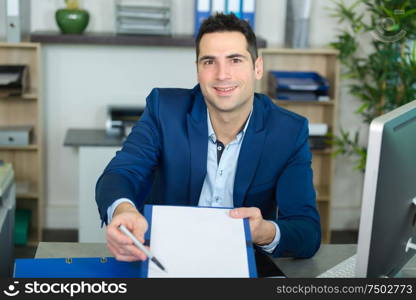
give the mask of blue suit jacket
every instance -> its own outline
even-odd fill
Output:
[[[118,198],[130,198],[141,211],[144,203],[197,206],[206,174],[208,141],[207,110],[199,85],[193,89],[153,89],[148,97],[145,111],[126,140],[122,148],[110,162],[97,182],[96,191],[96,200],[103,223],[107,221],[107,208]],[[255,93],[252,115],[240,150],[234,184],[234,207],[259,207],[264,218],[278,223],[281,233],[281,239],[272,256],[280,256],[310,257],[318,250],[321,238],[320,225],[312,179],[311,154],[308,144],[308,128],[306,119],[273,104],[267,96]]]

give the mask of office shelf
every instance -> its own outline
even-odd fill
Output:
[[[331,155],[333,152],[331,148],[325,148],[327,149],[324,149],[320,150],[322,149],[317,150],[313,149],[311,150],[314,155]]]
[[[317,185],[319,186],[315,186],[316,196],[318,202],[326,202],[330,201],[330,189],[328,185]]]
[[[29,231],[29,238],[27,244],[28,246],[33,247],[37,247],[39,243],[40,239],[39,237],[37,228],[34,228]]]
[[[35,245],[42,240],[43,208],[44,195],[43,132],[42,122],[43,104],[41,93],[42,84],[41,79],[41,46],[37,43],[0,43],[0,64],[12,64],[27,65],[29,72],[29,89],[20,96],[0,97],[0,126],[13,126],[28,125],[33,127],[31,144],[27,146],[0,146],[0,159],[13,164],[17,186],[16,196],[17,200],[16,205],[17,209],[29,209],[31,212],[31,217],[28,240],[30,245]]]
[[[17,181],[16,184],[16,196],[17,198],[28,199],[34,199],[34,200],[39,198],[38,190],[36,185],[30,182],[26,181]]]
[[[33,89],[28,91],[22,95],[22,99],[31,100],[37,100],[38,98],[38,94],[36,89]]]
[[[12,146],[0,145],[0,151],[4,150],[25,151],[36,151],[38,150],[38,146],[36,145],[18,146]]]
[[[38,98],[37,90],[33,89],[27,91],[21,95],[5,96],[1,96],[0,94],[0,100],[16,101],[17,100],[37,100]]]
[[[268,72],[272,70],[293,71],[314,71],[327,78],[330,84],[329,97],[330,101],[285,101],[274,99],[272,100],[276,105],[304,116],[308,119],[309,123],[324,123],[328,124],[329,129],[333,132],[336,125],[336,118],[339,84],[339,72],[338,51],[330,49],[269,49],[260,49],[259,54],[263,57],[264,65],[264,74],[262,80],[259,81],[256,87],[256,91],[264,94],[268,94]],[[317,195],[317,206],[321,217],[322,241],[326,243],[330,242],[330,223],[331,201],[332,180],[334,172],[334,159],[332,155],[333,152],[331,148],[321,150],[312,150],[312,167],[314,174],[314,184]]]

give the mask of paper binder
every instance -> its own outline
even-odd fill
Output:
[[[211,15],[215,15],[217,13],[225,13],[226,11],[226,1],[224,0],[212,0],[211,9]]]
[[[242,7],[242,3],[241,0],[228,0],[227,3],[227,8],[226,13],[228,14],[233,13],[239,18],[241,18]]]
[[[18,43],[23,41],[27,39],[30,31],[30,7],[31,1],[21,0],[6,0],[6,34],[7,42],[14,43]]]
[[[147,261],[143,262],[123,262],[115,260],[114,258],[109,257],[107,258],[50,258],[28,259],[16,259],[14,273],[14,278],[140,278],[147,277]]]
[[[194,32],[196,36],[198,32],[200,27],[200,26],[204,20],[208,18],[210,16],[211,12],[211,0],[195,0],[195,28]]]
[[[249,23],[253,30],[255,29],[255,0],[241,0],[243,1],[242,6],[242,19],[246,20]]]

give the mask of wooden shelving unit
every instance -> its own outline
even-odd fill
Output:
[[[17,209],[27,209],[31,210],[31,219],[29,231],[28,244],[33,246],[42,240],[44,190],[43,139],[42,114],[43,110],[42,105],[41,88],[42,84],[41,77],[41,48],[39,43],[0,43],[0,64],[11,64],[27,65],[29,69],[29,88],[22,96],[0,98],[0,126],[5,126],[28,125],[33,126],[33,130],[31,144],[27,146],[0,146],[0,159],[12,163],[15,173],[16,184]]]
[[[259,50],[259,54],[263,57],[264,63],[264,76],[258,83],[256,89],[257,92],[268,94],[268,72],[272,70],[297,71],[315,71],[327,78],[330,84],[329,101],[289,101],[273,100],[277,105],[306,117],[310,123],[327,123],[332,133],[336,126],[336,117],[339,88],[339,72],[338,51],[330,49],[274,49],[268,48]],[[312,150],[313,157],[312,164],[314,175],[314,184],[317,196],[317,205],[321,216],[322,238],[323,243],[330,243],[330,227],[331,195],[334,170],[334,160],[332,155],[332,148],[322,150]]]

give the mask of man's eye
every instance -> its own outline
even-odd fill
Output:
[[[238,63],[242,62],[242,60],[238,58],[233,58],[232,61],[232,63]]]
[[[214,63],[213,60],[206,60],[202,62],[204,63],[202,64],[206,65],[210,65]]]

